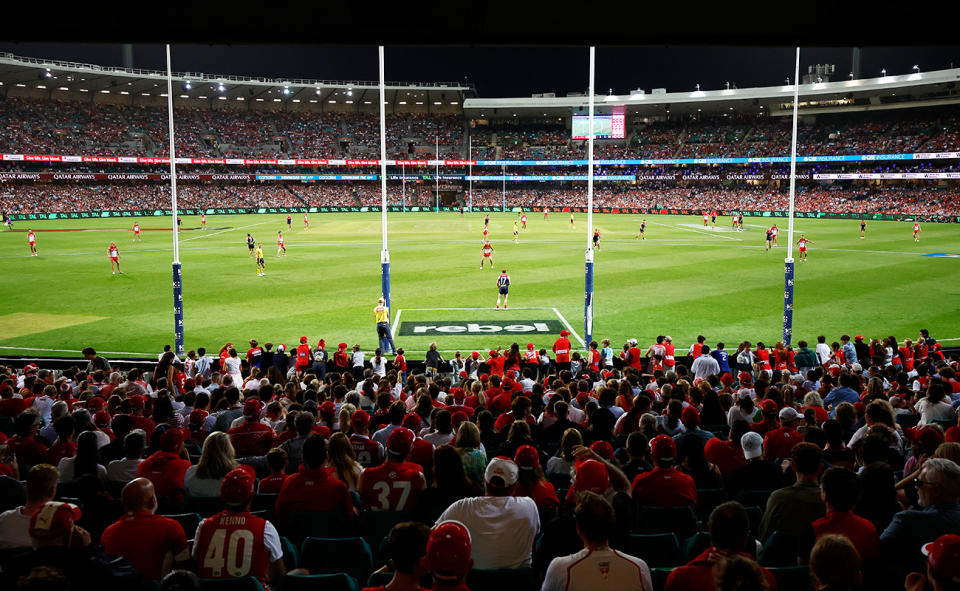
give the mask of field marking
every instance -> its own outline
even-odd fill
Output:
[[[415,311],[451,311],[474,310],[493,310],[496,308],[488,307],[447,307],[445,308],[407,308],[400,310]],[[547,307],[516,307],[509,310],[556,310],[555,308]]]
[[[552,309],[560,319],[561,321],[578,341],[580,342],[581,346],[586,347],[586,343],[585,342],[574,329],[562,314],[555,307],[550,309]]]
[[[242,226],[234,228],[226,228],[226,229],[207,234],[202,234],[199,236],[179,240],[179,242],[184,242],[196,240],[209,237],[220,234],[230,231],[243,229],[266,224],[271,223],[276,223],[273,221],[264,221],[259,223]]]
[[[651,225],[655,225],[674,228],[686,231],[702,234],[709,236],[723,238],[728,240],[741,241],[743,239],[724,236],[720,234],[707,232],[700,230],[679,225],[670,224],[659,222],[650,222]]]
[[[0,346],[0,349],[32,351],[51,352],[67,352],[81,354],[81,350],[46,348],[25,347],[15,346]],[[114,355],[126,355],[145,356],[150,357],[155,355],[155,353],[132,352],[118,351],[101,351],[98,353]]]
[[[85,324],[106,319],[107,317],[87,315],[40,313],[12,313],[0,316],[0,333],[9,338],[13,338]]]
[[[396,333],[398,326],[399,322],[403,309],[398,309],[394,319],[394,322],[391,328],[391,337],[396,337]]]

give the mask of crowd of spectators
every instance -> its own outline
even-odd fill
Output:
[[[155,361],[122,372],[91,348],[82,351],[87,362],[59,372],[29,364],[20,369],[0,367],[0,510],[0,583],[5,588],[70,589],[70,581],[95,580],[108,589],[130,589],[141,580],[162,583],[162,588],[199,589],[199,579],[253,578],[273,586],[334,584],[326,575],[348,577],[372,589],[414,589],[422,577],[432,578],[434,589],[534,589],[680,591],[691,589],[743,590],[816,589],[954,589],[960,551],[960,361],[922,329],[916,339],[841,337],[829,346],[825,335],[790,346],[743,342],[729,349],[702,336],[687,349],[660,335],[647,346],[631,338],[616,351],[609,340],[590,343],[588,353],[573,352],[565,330],[549,350],[514,344],[442,359],[433,345],[421,366],[398,350],[391,358],[303,337],[295,349],[251,339],[247,351],[228,341],[216,355],[198,347],[181,359],[168,347]]]

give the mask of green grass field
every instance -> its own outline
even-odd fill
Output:
[[[372,214],[312,214],[310,230],[304,230],[298,214],[289,233],[282,215],[208,216],[209,230],[199,231],[199,218],[184,217],[181,235],[186,347],[217,350],[226,340],[244,344],[251,337],[294,346],[300,336],[359,344],[370,352],[377,344],[372,310],[380,293],[380,217]],[[569,215],[554,213],[548,223],[533,212],[517,246],[512,242],[513,213],[491,215],[491,242],[496,247],[495,270],[479,269],[483,214],[392,214],[389,223],[392,264],[392,321],[400,314],[396,345],[422,352],[434,339],[442,350],[490,348],[515,341],[549,347],[565,320],[583,337],[585,214],[576,215],[576,231],[569,228]],[[169,218],[141,218],[143,242],[132,244],[132,219],[18,222],[14,232],[0,232],[0,350],[10,354],[67,355],[89,345],[108,355],[153,354],[174,340],[171,283],[172,243]],[[780,247],[764,253],[764,225],[772,219],[747,218],[742,234],[729,231],[730,218],[719,218],[716,231],[703,228],[700,217],[648,216],[647,241],[635,240],[641,216],[611,213],[593,218],[603,237],[596,265],[595,338],[609,337],[616,347],[632,336],[647,344],[658,334],[671,334],[679,349],[703,333],[711,344],[723,339],[731,348],[742,339],[776,342],[781,333],[786,221],[781,219]],[[960,227],[924,223],[920,243],[913,243],[911,223],[870,221],[863,241],[856,221],[802,219],[795,226],[812,240],[808,262],[797,263],[793,341],[825,334],[833,341],[843,333],[914,338],[922,327],[938,338],[960,337],[960,258],[920,256],[932,253],[960,253]],[[511,273],[510,311],[495,311],[496,279],[502,266]],[[258,277],[245,243],[246,231],[265,244],[266,277]],[[470,322],[483,330],[547,326],[549,334],[463,334]],[[124,275],[111,276],[106,248],[112,239],[119,245]],[[39,257],[29,257],[25,229],[37,230]],[[284,230],[288,255],[276,258],[276,231]]]

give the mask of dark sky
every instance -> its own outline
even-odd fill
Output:
[[[471,80],[482,98],[526,96],[536,92],[584,92],[587,85],[588,52],[584,46],[428,46],[386,45],[386,77],[387,81],[427,82]],[[728,80],[741,88],[782,84],[787,76],[792,76],[794,55],[792,47],[672,46],[605,47],[598,45],[596,81],[597,93],[626,93],[632,89],[665,87],[669,92],[691,90],[699,83],[702,90],[721,89]],[[376,46],[272,45],[174,45],[172,52],[174,70],[278,78],[306,78],[340,80],[377,80],[378,74]],[[862,77],[878,76],[882,67],[890,74],[908,73],[915,63],[924,71],[960,66],[960,45],[917,47],[890,47],[868,46],[862,49]],[[82,62],[110,66],[123,65],[120,44],[0,43],[0,50],[24,56]],[[836,64],[836,79],[846,79],[851,67],[851,48],[801,47],[801,74],[812,64],[829,63]],[[163,45],[134,44],[134,68],[165,70]]]

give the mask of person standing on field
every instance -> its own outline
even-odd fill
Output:
[[[503,297],[504,310],[506,310],[508,305],[507,301],[508,299],[508,292],[510,283],[510,279],[505,268],[503,269],[501,274],[498,278],[497,283],[498,288],[497,309],[500,309],[500,298]]]
[[[379,344],[379,348],[385,353],[396,353],[396,348],[392,338],[389,322],[389,309],[386,305],[385,299],[382,297],[378,299],[378,304],[374,310]]]
[[[36,235],[32,229],[28,229],[27,242],[30,248],[31,256],[38,256],[36,245]]]
[[[111,262],[111,266],[112,274],[118,273],[123,274],[120,268],[118,248],[114,242],[111,242],[108,249],[109,257]]]

